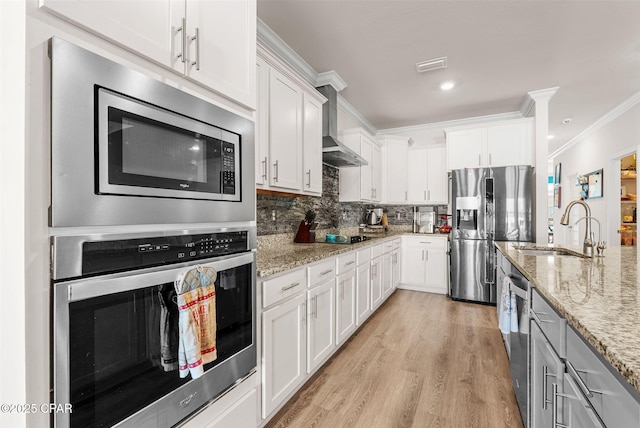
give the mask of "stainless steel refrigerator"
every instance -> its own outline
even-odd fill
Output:
[[[450,262],[451,270],[450,295],[452,299],[494,304],[496,303],[495,265],[494,241],[508,241],[531,242],[533,237],[532,230],[532,170],[530,166],[510,166],[502,167],[453,170],[451,183],[452,219]]]

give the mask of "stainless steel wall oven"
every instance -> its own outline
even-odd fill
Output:
[[[138,234],[95,234],[80,236],[57,236],[52,238],[53,259],[54,403],[71,403],[74,412],[55,415],[55,427],[108,427],[112,426],[167,427],[174,425],[254,371],[256,367],[255,276],[255,227],[233,227],[205,230],[191,230]],[[187,271],[197,266],[215,269],[215,306],[217,358],[204,366],[202,378],[180,377],[176,361],[179,334],[175,282]]]
[[[216,106],[202,99],[57,38],[50,39],[51,74],[51,106],[52,184],[51,227],[66,227],[153,224],[202,223],[255,220],[254,163],[254,125],[252,121]],[[212,200],[216,202],[215,209],[210,208]]]

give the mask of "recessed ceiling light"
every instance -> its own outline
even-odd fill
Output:
[[[455,83],[451,81],[449,81],[441,84],[440,88],[443,90],[448,90],[452,89],[455,85]]]
[[[434,70],[443,68],[447,68],[447,57],[439,57],[441,58],[436,58],[416,63],[416,69],[418,73],[421,73]]]
[[[555,136],[551,134],[546,137],[550,140],[555,138]]]
[[[571,123],[573,119],[570,117],[566,117],[568,118],[564,118],[562,121],[563,124],[567,124]]]

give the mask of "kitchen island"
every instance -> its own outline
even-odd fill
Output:
[[[613,247],[605,249],[605,257],[584,258],[567,256],[539,256],[523,254],[511,243],[496,243],[497,247],[507,258],[555,308],[562,317],[608,362],[620,373],[636,391],[640,394],[640,284],[638,252],[635,247]],[[581,253],[581,247],[564,247]]]

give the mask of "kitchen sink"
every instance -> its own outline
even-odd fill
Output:
[[[524,247],[516,247],[517,251],[524,255],[535,256],[564,256],[571,257],[586,258],[586,256],[582,254],[564,249],[560,248],[546,248]]]

